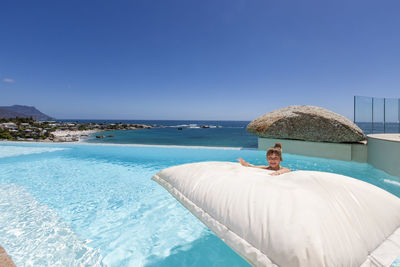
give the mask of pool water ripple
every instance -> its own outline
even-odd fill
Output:
[[[3,246],[7,247],[8,252],[17,266],[102,266],[102,258],[98,250],[87,246],[87,241],[80,239],[57,215],[54,211],[36,201],[22,186],[11,184],[0,185],[0,234]]]
[[[0,159],[0,186],[18,185],[38,203],[52,211],[61,223],[65,224],[73,235],[83,243],[86,249],[98,252],[102,259],[102,264],[109,266],[248,266],[246,262],[214,235],[180,204],[155,182],[151,181],[151,177],[161,169],[178,164],[201,161],[235,161],[239,156],[254,164],[265,164],[265,152],[254,150],[198,149],[128,146],[58,145],[47,146],[40,144],[38,148],[58,148],[52,152],[22,155]],[[375,184],[400,197],[399,179],[364,164],[289,155],[284,155],[283,165],[295,170],[300,169],[336,172]],[[8,239],[6,233],[0,233],[0,237],[9,240],[3,245],[13,258],[15,254],[11,249],[19,247],[14,238]],[[49,238],[43,236],[42,249],[58,240],[48,233]],[[18,219],[29,221],[34,214],[26,213],[26,217]],[[37,240],[32,238],[30,247],[34,250]],[[17,212],[24,213],[24,207],[16,205]],[[19,227],[21,234],[28,230],[23,227]],[[0,224],[0,230],[7,223],[3,220]],[[98,256],[94,253],[91,260],[96,261]]]

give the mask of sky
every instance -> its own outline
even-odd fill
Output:
[[[252,120],[265,113],[291,105],[313,105],[323,107],[353,119],[353,95],[400,98],[400,0],[368,0],[336,1],[304,0],[300,1],[272,0],[255,1],[251,0],[147,0],[83,1],[1,0],[0,8],[0,106],[18,104],[34,106],[46,114],[59,119],[172,119],[195,120]]]

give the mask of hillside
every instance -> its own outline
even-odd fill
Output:
[[[27,118],[31,117],[36,120],[49,120],[53,119],[53,118],[39,111],[39,110],[32,106],[16,105],[12,105],[14,106],[1,106],[0,109],[0,118],[8,118],[23,117],[27,117]]]

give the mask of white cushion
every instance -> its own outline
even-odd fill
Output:
[[[373,266],[389,266],[400,254],[400,199],[384,190],[365,182],[341,175],[330,173],[311,171],[296,171],[277,176],[268,175],[273,171],[244,167],[237,163],[223,162],[202,162],[170,167],[159,172],[152,178],[166,189],[180,202],[227,244],[250,263],[256,266]]]

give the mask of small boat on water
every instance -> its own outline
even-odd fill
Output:
[[[101,139],[106,137],[102,135],[103,136],[96,136],[96,138],[101,138]]]

